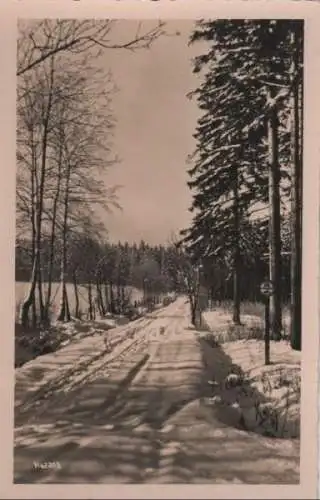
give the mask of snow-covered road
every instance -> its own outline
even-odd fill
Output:
[[[84,339],[75,347],[66,348],[47,357],[46,363],[51,368],[45,372],[42,364],[42,383],[38,382],[36,391],[28,391],[26,383],[36,362],[18,370],[16,381],[14,476],[16,483],[138,483],[142,482],[219,483],[233,482],[256,483],[299,483],[298,465],[299,451],[291,442],[279,442],[229,427],[215,419],[213,410],[200,402],[208,387],[197,332],[189,328],[188,305],[182,297],[171,305],[135,322],[111,331],[114,347],[110,353],[103,350],[104,341],[100,339]]]

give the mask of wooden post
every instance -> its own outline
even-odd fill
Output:
[[[265,347],[265,365],[270,365],[270,322],[270,299],[274,292],[273,284],[270,280],[262,283],[260,287],[260,291],[264,298],[265,308],[265,331],[264,335]]]
[[[265,365],[270,365],[270,299],[269,295],[265,297]]]

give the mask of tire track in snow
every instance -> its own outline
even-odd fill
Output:
[[[142,318],[138,320],[140,323],[138,329],[136,325],[126,325],[125,329],[121,331],[121,337],[117,339],[113,344],[114,351],[118,346],[122,346],[118,353],[113,351],[109,352],[105,350],[80,363],[64,372],[62,376],[54,378],[42,386],[30,396],[29,394],[20,405],[15,407],[16,417],[16,426],[29,411],[34,409],[52,396],[60,389],[70,388],[70,390],[86,382],[94,373],[104,369],[109,364],[119,359],[138,344],[143,342],[148,332],[148,326],[154,322],[163,311],[156,311],[154,317]],[[132,329],[134,337],[132,341],[126,342],[132,334]]]
[[[172,473],[179,449],[179,445],[166,430],[167,419],[176,413],[194,397],[193,391],[183,388],[175,390],[175,380],[186,382],[189,386],[188,375],[183,366],[194,353],[194,347],[189,347],[192,334],[184,329],[185,317],[180,313],[181,306],[160,311],[142,325],[144,342],[137,346],[137,351],[134,356],[129,348],[117,367],[116,360],[107,364],[115,369],[114,374],[120,373],[115,390],[104,396],[98,395],[97,403],[93,402],[93,407],[86,406],[86,393],[94,392],[94,380],[99,378],[107,380],[105,364],[98,366],[94,372],[90,370],[75,396],[71,393],[73,407],[80,403],[79,413],[80,425],[82,412],[86,412],[84,424],[88,434],[77,441],[65,435],[62,428],[53,440],[47,432],[48,445],[51,440],[51,447],[42,446],[35,431],[32,447],[40,445],[47,460],[63,460],[72,463],[72,455],[77,462],[77,449],[89,450],[102,445],[95,429],[105,428],[105,437],[110,436],[114,442],[119,438],[135,442],[142,439],[146,446],[151,450],[153,467],[150,472],[146,466],[140,470],[143,482],[153,478],[157,482]],[[59,414],[67,414],[66,399],[49,398],[53,406]],[[50,477],[46,474],[43,482],[54,482],[55,472],[51,472]],[[37,415],[35,419],[41,425],[45,422],[36,409]],[[131,364],[131,370],[127,370],[126,366]],[[23,446],[23,436],[19,445]],[[123,370],[122,384],[120,374]],[[50,404],[46,409],[50,412]],[[20,477],[25,474],[21,470]],[[186,339],[182,336],[186,332]],[[68,432],[68,426],[64,431]],[[83,386],[84,392],[80,391]]]
[[[167,310],[170,310],[175,303],[167,307],[154,312],[150,315],[139,319],[121,328],[119,332],[113,330],[113,334],[118,333],[117,337],[113,343],[111,342],[113,349],[111,352],[104,350],[96,355],[79,363],[74,367],[68,369],[61,375],[52,379],[31,394],[27,394],[26,398],[20,404],[15,406],[15,426],[22,425],[22,423],[28,423],[35,419],[47,409],[52,403],[51,399],[59,390],[64,389],[64,394],[59,395],[59,403],[66,398],[69,391],[77,387],[86,383],[94,374],[104,370],[110,364],[117,360],[121,360],[122,357],[127,355],[137,344],[143,343],[149,333],[148,328],[151,324],[154,330],[154,324],[158,319],[163,320],[163,315],[168,314]],[[123,346],[116,352],[114,352],[118,346]],[[134,337],[132,341],[127,340],[133,335]],[[29,412],[33,413],[27,418]]]

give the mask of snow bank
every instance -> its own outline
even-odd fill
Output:
[[[118,323],[116,319],[103,319],[95,321],[82,321],[74,319],[67,323],[56,321],[46,329],[29,329],[24,331],[20,324],[15,324],[15,366],[19,367],[30,360],[42,355],[57,351],[73,342],[77,342],[87,337],[95,335],[102,335],[107,331],[117,326]]]
[[[142,318],[123,326],[119,326],[106,335],[106,329],[100,330],[96,328],[94,334],[88,334],[80,339],[73,338],[67,345],[58,350],[31,359],[22,366],[15,369],[15,408],[19,407],[29,398],[37,395],[51,385],[64,385],[69,378],[74,376],[75,373],[83,371],[90,364],[108,356],[116,356],[137,340],[141,329],[145,320]],[[65,325],[66,328],[72,329],[71,325]]]
[[[264,332],[264,321],[260,315],[256,314],[241,314],[241,325],[239,326],[234,325],[230,311],[222,309],[217,309],[215,310],[207,310],[202,313],[202,317],[205,324],[210,331],[214,331],[217,339],[220,343],[232,340],[236,340],[242,338],[263,338]],[[284,334],[290,330],[290,317],[288,314],[284,313],[282,318]]]
[[[142,306],[133,309],[133,314],[130,316],[122,314],[117,315],[108,313],[103,317],[99,317],[94,320],[78,319],[72,317],[71,321],[67,323],[56,320],[45,330],[32,330],[24,331],[18,322],[15,326],[15,367],[17,368],[22,366],[29,361],[36,358],[58,350],[67,346],[71,343],[77,342],[83,339],[91,336],[102,335],[107,331],[113,328],[124,326],[145,316],[149,311],[147,307]],[[162,309],[164,305],[161,303],[156,306],[156,310]],[[171,297],[168,304],[173,301],[173,297]]]
[[[270,350],[272,365],[264,366],[264,342],[257,340],[243,340],[223,344],[223,350],[230,358],[233,364],[241,368],[241,379],[238,387],[232,389],[236,394],[247,428],[279,437],[298,437],[300,433],[300,392],[301,384],[300,361],[300,353],[292,350],[288,342],[283,341],[277,342],[271,341]],[[254,407],[255,412],[248,410],[248,406]]]
[[[229,326],[233,325],[232,319],[229,311],[221,309],[222,310],[214,310],[204,311],[202,314],[204,319],[206,323],[210,329],[217,328],[225,328]],[[251,315],[241,314],[241,322],[249,326],[256,326],[261,325],[261,318],[257,315]]]
[[[236,422],[245,429],[273,437],[290,438],[296,438],[300,436],[300,402],[301,374],[300,370],[301,352],[293,351],[287,341],[271,341],[270,348],[271,365],[265,366],[264,361],[264,341],[260,339],[248,338],[229,340],[228,335],[228,328],[232,323],[227,313],[218,311],[211,311],[204,314],[204,318],[212,333],[199,333],[201,339],[207,365],[211,376],[209,382],[212,394],[211,403],[220,406],[222,420],[228,414],[228,421]],[[241,332],[245,336],[247,326],[261,325],[260,317],[248,316],[241,318],[245,325]]]

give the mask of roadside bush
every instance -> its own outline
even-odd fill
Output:
[[[138,319],[141,317],[141,313],[139,311],[138,307],[135,307],[131,305],[129,305],[125,308],[124,313],[124,315],[131,321]]]
[[[221,364],[224,357],[220,349],[209,349],[216,346],[210,345],[206,338],[202,338],[209,345],[206,349],[206,365],[211,352],[212,380],[208,381],[213,395],[208,401],[215,406],[222,421],[227,421],[232,413],[232,425],[253,432],[274,438],[300,438],[300,419],[301,377],[298,365],[277,364],[268,366],[257,366],[254,371],[244,372],[240,366],[232,364],[227,368]]]
[[[28,329],[23,330],[20,324],[16,324],[15,339],[15,367],[19,367],[26,362],[37,357],[57,350],[63,341],[67,338],[66,334],[53,327],[51,327],[45,330],[35,329],[34,330]]]
[[[173,302],[172,298],[169,296],[167,296],[163,298],[162,303],[163,307],[167,307],[169,305]]]

